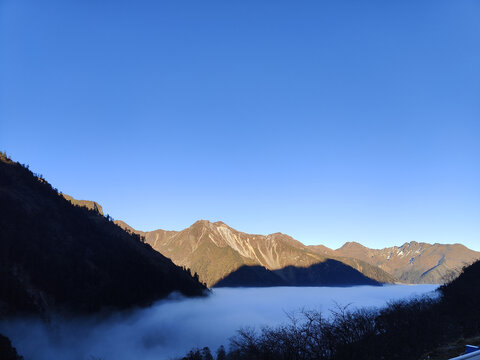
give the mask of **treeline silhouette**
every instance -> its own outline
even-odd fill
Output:
[[[174,291],[190,296],[202,295],[207,289],[196,278],[153,249],[138,234],[128,233],[115,224],[109,216],[105,217],[96,211],[73,205],[63,197],[43,177],[33,173],[25,166],[10,160],[4,153],[0,153],[0,316],[15,315],[24,313],[47,314],[52,311],[62,313],[90,313],[105,309],[120,309],[135,306],[146,306]]]
[[[338,307],[330,317],[324,317],[321,313],[313,311],[303,311],[300,316],[291,316],[288,325],[273,328],[267,327],[257,331],[253,329],[242,329],[230,340],[230,350],[220,359],[237,360],[361,360],[383,359],[414,360],[442,345],[464,338],[480,335],[480,260],[463,270],[462,274],[456,279],[438,288],[438,297],[426,297],[389,303],[384,309],[359,309],[351,310],[346,307]],[[197,350],[189,353],[181,360],[207,360],[202,352]]]
[[[0,334],[0,360],[23,360],[23,357],[18,355],[17,351],[16,350],[12,345],[10,340],[6,337]]]
[[[227,355],[224,347],[220,346],[216,352],[216,356],[214,357],[209,347],[205,347],[202,349],[195,349],[190,351],[187,356],[182,359],[195,360],[225,360],[227,359]]]

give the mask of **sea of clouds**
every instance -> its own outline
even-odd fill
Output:
[[[381,307],[390,301],[433,293],[437,285],[389,285],[381,287],[369,286],[345,287],[284,287],[262,288],[228,288],[214,289],[209,297],[191,299],[175,296],[159,302],[148,308],[108,316],[82,318],[66,320],[54,320],[49,324],[30,319],[18,319],[0,323],[0,332],[10,338],[20,354],[27,360],[49,360],[53,359],[74,360],[131,360],[135,359],[152,360],[173,359],[185,355],[191,348],[209,346],[213,353],[222,344],[228,348],[229,339],[241,327],[252,327],[273,326],[288,322],[287,315],[302,310],[319,310],[327,314],[338,305],[348,305],[352,307]]]

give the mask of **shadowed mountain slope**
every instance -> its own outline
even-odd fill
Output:
[[[287,235],[280,233],[265,235],[248,234],[236,230],[221,222],[212,222],[204,220],[199,220],[188,228],[178,232],[161,230],[146,232],[134,231],[138,234],[145,237],[147,243],[164,255],[172,259],[177,264],[189,268],[194,272],[198,273],[200,280],[211,287],[244,265],[252,266],[258,265],[270,270],[284,269],[290,266],[301,268],[307,268],[315,264],[322,263],[333,257],[318,254],[311,250],[300,242]],[[394,278],[382,270],[363,261],[339,257],[335,259],[348,266],[354,268],[373,280],[384,283],[395,282]],[[120,226],[129,229],[132,228],[122,222],[116,222]],[[251,272],[252,276],[258,274]]]
[[[8,159],[0,152],[0,315],[24,313],[47,313],[51,310],[58,312],[91,312],[106,308],[121,308],[146,305],[175,291],[188,295],[202,295],[205,288],[188,273],[141,241],[141,237],[127,232],[101,215],[98,208],[90,210],[82,206],[74,206],[62,196],[44,180],[23,166]]]
[[[280,276],[292,286],[340,286],[363,285],[380,285],[379,282],[368,277],[352,267],[338,260],[328,259],[320,263],[317,263],[305,268],[302,267],[288,266],[282,269],[274,270],[274,273]]]
[[[249,266],[244,265],[229,274],[224,278],[218,281],[213,287],[260,287],[283,286],[287,286],[291,285],[278,275],[262,266],[258,265]]]
[[[281,269],[273,270],[269,270],[261,266],[243,266],[238,269],[219,281],[214,287],[240,287],[244,286],[255,287],[284,286],[340,286],[363,285],[380,285],[380,283],[366,276],[359,271],[337,260],[327,259],[328,260],[305,267],[287,266]]]
[[[348,242],[335,251],[321,246],[309,246],[310,249],[324,256],[340,256],[358,259],[378,267],[387,272],[402,282],[409,283],[442,283],[446,280],[456,277],[464,266],[468,265],[480,258],[480,253],[467,248],[460,244],[431,244],[414,242],[406,243],[399,247],[396,246],[382,249],[371,249],[355,242]]]

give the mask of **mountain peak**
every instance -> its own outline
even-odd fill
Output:
[[[190,228],[193,228],[207,226],[211,224],[212,223],[208,220],[206,220],[200,219],[202,220],[198,220],[191,225]]]
[[[357,242],[346,242],[343,246],[336,250],[347,249],[365,249],[366,247],[361,244]]]
[[[199,219],[201,220],[197,220],[194,224],[193,222],[192,226],[199,225],[210,225],[210,224],[219,226],[223,225],[227,225],[222,221],[217,221],[213,222],[209,220],[203,219]]]
[[[193,224],[201,224],[210,223],[210,222],[209,220],[201,219],[199,220],[198,220]]]

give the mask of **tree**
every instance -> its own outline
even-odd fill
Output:
[[[199,349],[194,349],[196,350],[192,350],[186,355],[188,356],[183,357],[182,360],[202,360],[202,356]]]
[[[203,360],[213,360],[213,357],[211,353],[209,348],[208,347],[204,347],[201,352]]]
[[[226,360],[226,353],[225,349],[223,345],[221,345],[218,349],[216,353],[217,357],[216,360]]]

